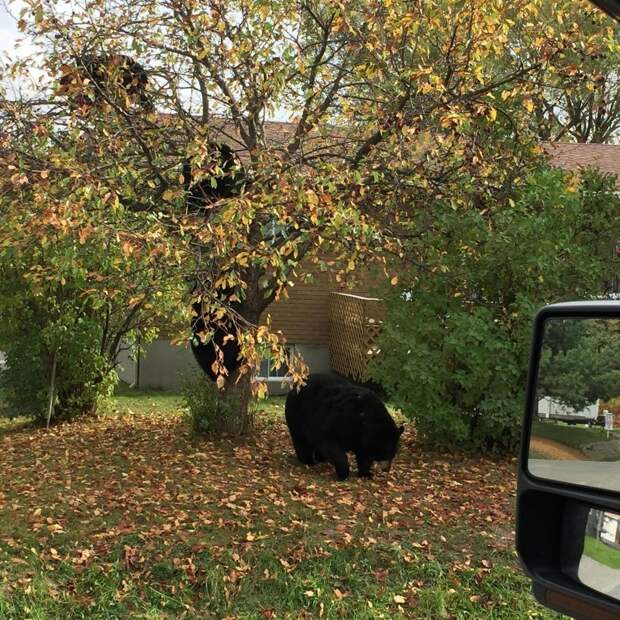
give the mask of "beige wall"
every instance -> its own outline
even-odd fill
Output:
[[[304,283],[298,282],[288,289],[288,299],[274,302],[265,313],[271,316],[273,329],[282,331],[287,341],[292,344],[310,344],[327,346],[329,341],[329,299],[330,293],[335,291],[348,292],[360,295],[369,295],[371,287],[381,281],[379,276],[369,273],[363,273],[358,276],[361,284],[351,289],[347,289],[345,285],[340,285],[326,272],[320,272],[318,267],[311,266],[307,269],[314,274],[314,283]]]

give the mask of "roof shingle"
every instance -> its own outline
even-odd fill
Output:
[[[546,142],[541,146],[549,156],[552,164],[563,169],[576,171],[587,166],[599,168],[603,173],[613,174],[616,178],[616,186],[620,190],[620,145],[589,143],[556,143]]]

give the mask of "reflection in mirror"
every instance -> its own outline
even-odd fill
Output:
[[[620,601],[620,514],[596,509],[590,509],[585,526],[583,549],[578,567],[577,576],[578,580],[585,585]]]
[[[620,319],[549,319],[545,321],[536,388],[535,409],[533,413],[528,456],[528,468],[531,474],[542,478],[620,492]]]

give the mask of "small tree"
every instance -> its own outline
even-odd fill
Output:
[[[617,354],[620,346],[620,328],[617,321],[603,320],[550,320],[546,322],[537,385],[539,397],[548,396],[578,410],[599,400],[609,400],[620,396],[620,361]]]
[[[388,312],[380,344],[381,352],[371,372],[408,416],[415,420],[418,430],[429,441],[437,445],[513,449],[518,442],[532,321],[535,311],[546,303],[601,295],[603,283],[613,267],[608,241],[620,223],[620,200],[614,192],[614,179],[587,172],[580,183],[560,171],[546,169],[529,177],[524,188],[505,201],[489,204],[483,209],[459,213],[443,202],[436,205],[437,220],[425,237],[409,244],[407,253],[409,269],[402,274],[403,289],[388,294]]]
[[[50,413],[50,398],[55,420],[94,411],[103,398],[109,394],[117,378],[115,371],[120,350],[134,341],[139,332],[143,343],[152,340],[162,325],[171,326],[184,318],[178,307],[187,287],[183,280],[177,247],[170,244],[164,223],[152,215],[126,211],[112,190],[99,181],[79,173],[66,162],[73,157],[51,141],[46,125],[37,125],[29,135],[19,134],[19,144],[12,144],[3,162],[15,172],[1,179],[0,222],[0,350],[6,351],[8,368],[1,374],[11,412],[44,420]],[[14,171],[25,169],[27,164],[29,174]]]

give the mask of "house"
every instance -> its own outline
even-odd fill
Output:
[[[313,273],[313,282],[297,282],[288,289],[288,298],[274,302],[267,311],[271,318],[272,329],[283,333],[290,351],[300,354],[313,372],[327,372],[335,369],[343,374],[360,375],[364,368],[368,349],[374,336],[378,333],[381,310],[379,300],[372,296],[372,290],[378,282],[376,275],[370,272],[359,274],[362,284],[348,291],[337,284],[328,272],[323,272],[314,266],[308,266],[306,273]],[[133,361],[126,352],[121,355],[120,378],[130,384],[159,389],[173,389],[179,386],[182,376],[198,368],[189,346],[173,346],[168,339],[161,338],[148,345],[144,355]],[[266,359],[261,366],[260,377],[266,380],[271,393],[279,393],[287,389],[282,380],[285,370],[273,370]]]
[[[311,371],[322,372],[333,370],[358,380],[363,378],[366,361],[372,353],[372,341],[380,328],[381,302],[371,294],[379,280],[370,273],[359,273],[360,284],[357,288],[347,291],[338,287],[329,274],[309,266],[315,281],[311,283],[296,282],[289,290],[289,299],[276,301],[268,309],[274,329],[282,331],[290,348],[303,356]],[[177,387],[180,376],[197,367],[189,347],[173,347],[166,338],[150,343],[144,356],[137,362],[130,360],[126,354],[122,360],[121,378],[131,384],[138,384],[142,387],[169,389]],[[574,170],[588,166],[598,167],[604,172],[616,175],[620,191],[620,145],[543,143],[543,147],[553,164],[565,169]],[[269,122],[265,127],[267,138],[274,144],[285,144],[295,127],[288,123]],[[271,393],[284,389],[281,377],[285,370],[273,371],[266,359],[261,368],[260,376],[267,380]],[[222,138],[232,144],[229,132],[222,126]]]
[[[620,550],[620,515],[612,512],[591,509],[589,514],[586,526],[586,535],[598,540],[615,549]]]
[[[595,167],[604,173],[613,175],[617,178],[616,186],[620,192],[620,145],[607,144],[555,143],[546,142],[542,146],[544,151],[548,154],[553,165],[566,170],[576,171],[585,167]]]

